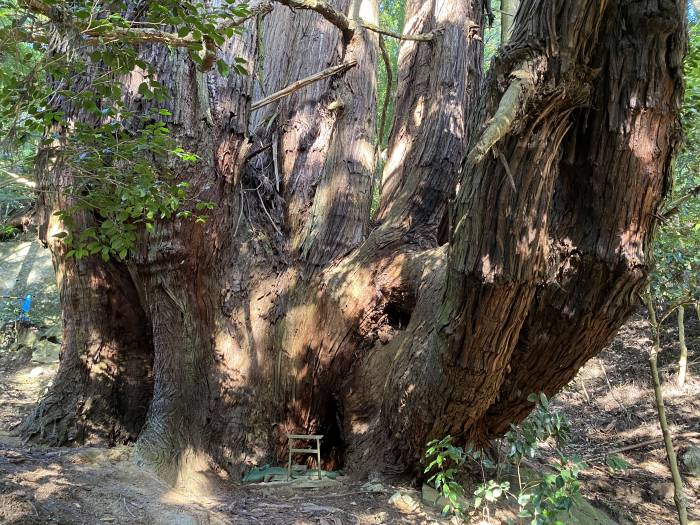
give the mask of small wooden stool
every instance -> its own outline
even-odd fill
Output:
[[[292,454],[316,454],[317,458],[318,474],[318,480],[322,479],[321,468],[320,446],[320,442],[324,435],[304,435],[288,434],[289,459],[288,462],[288,475],[287,480],[291,479],[292,463]],[[303,449],[297,448],[293,448],[293,441],[305,441],[316,440],[316,448]]]

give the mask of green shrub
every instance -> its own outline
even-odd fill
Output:
[[[580,461],[563,455],[559,447],[570,435],[570,425],[560,414],[550,412],[548,398],[543,394],[532,394],[527,398],[536,404],[534,411],[521,425],[511,427],[500,444],[501,453],[499,460],[495,462],[481,451],[471,446],[464,448],[455,445],[451,436],[429,442],[424,456],[427,464],[423,472],[430,475],[428,480],[448,503],[442,509],[444,514],[453,513],[461,517],[471,509],[480,509],[489,514],[489,505],[503,498],[509,499],[518,506],[518,522],[530,525],[556,525],[565,523],[560,519],[563,514],[570,515],[574,500],[580,493],[579,472],[586,466]],[[553,468],[553,472],[532,476],[524,482],[520,467],[526,457],[534,457],[540,444],[550,439],[555,440],[559,461]],[[466,496],[464,486],[460,483],[468,463],[478,464],[482,473],[482,481],[470,497]],[[512,487],[510,482],[501,479],[501,473],[508,467],[515,470],[517,475],[517,486]]]

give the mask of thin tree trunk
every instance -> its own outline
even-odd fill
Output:
[[[674,487],[674,501],[677,511],[680,525],[688,525],[687,501],[683,493],[683,483],[678,466],[677,458],[667,420],[657,364],[657,357],[661,349],[659,327],[653,302],[648,286],[643,297],[649,316],[653,340],[652,346],[649,356],[649,363],[659,423],[661,428]]]
[[[678,329],[678,337],[680,349],[679,360],[679,369],[677,379],[677,383],[680,387],[684,386],[686,378],[688,349],[687,349],[685,337],[684,318],[685,309],[682,305],[678,307],[677,315]]]
[[[519,4],[518,0],[501,0],[501,45],[505,45],[508,41],[515,14]]]

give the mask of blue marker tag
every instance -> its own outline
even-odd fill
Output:
[[[21,312],[18,320],[29,321],[29,314],[31,306],[31,294],[27,294],[21,304]]]

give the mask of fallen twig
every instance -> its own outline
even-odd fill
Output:
[[[660,436],[652,439],[624,446],[591,456],[584,461],[594,461],[602,459],[607,456],[623,452],[634,450],[648,446],[653,445],[663,446],[663,438]],[[686,432],[675,436],[675,438],[700,438],[700,432]]]

